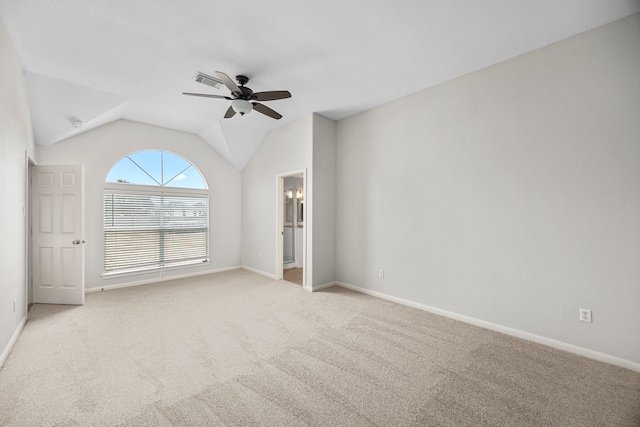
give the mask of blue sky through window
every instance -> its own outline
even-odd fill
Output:
[[[105,182],[123,182],[141,185],[160,186],[183,188],[206,189],[207,187],[201,175],[193,165],[180,156],[167,152],[155,150],[150,150],[134,153],[120,160],[110,171]]]

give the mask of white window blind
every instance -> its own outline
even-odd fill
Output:
[[[112,190],[104,191],[105,273],[110,273],[141,270],[178,265],[184,265],[208,261],[209,252],[208,213],[208,197],[204,195],[131,192]]]

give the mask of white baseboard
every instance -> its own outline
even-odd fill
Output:
[[[614,356],[563,342],[523,331],[444,310],[401,298],[400,298],[341,282],[335,282],[336,285],[369,295],[401,304],[407,306],[419,309],[456,320],[530,341],[579,355],[585,357],[628,369],[636,372],[640,372],[640,363],[638,363]]]
[[[274,280],[278,280],[274,274],[267,273],[263,271],[250,267],[242,265],[241,268],[248,271],[270,278]]]
[[[132,282],[88,288],[85,289],[85,294],[90,293],[136,286],[153,283],[157,283],[166,281],[203,275],[224,272],[241,268],[240,265],[218,269],[194,272],[187,273],[176,275],[166,276],[163,278],[158,278],[148,279]]]
[[[19,324],[6,347],[0,356],[0,369],[1,369],[9,355],[15,344],[27,321],[27,316],[25,316]]]
[[[337,285],[337,282],[330,282],[328,283],[317,285],[312,286],[310,290],[313,292],[319,291],[333,286]]]

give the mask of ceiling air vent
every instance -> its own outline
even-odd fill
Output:
[[[211,86],[215,88],[220,88],[222,85],[222,81],[218,79],[215,77],[210,76],[200,72],[198,72],[193,78],[195,81],[204,84]]]

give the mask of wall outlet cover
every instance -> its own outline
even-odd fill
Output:
[[[591,323],[592,321],[592,314],[591,310],[587,309],[581,309],[583,308],[579,309],[579,320],[585,322]]]

